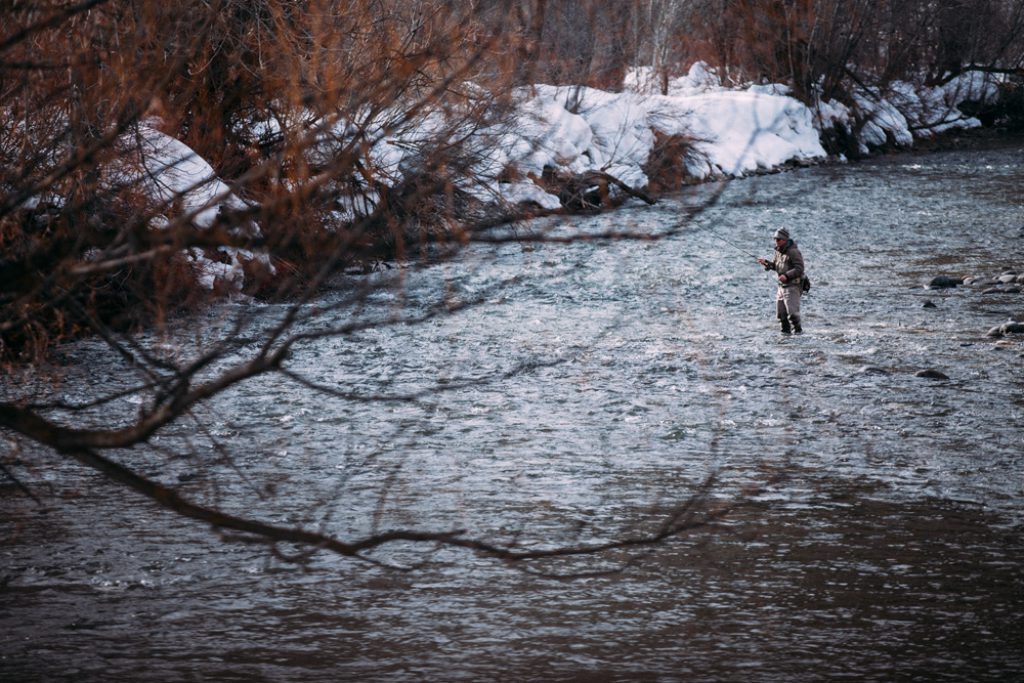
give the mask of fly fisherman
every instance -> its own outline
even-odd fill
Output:
[[[778,287],[776,299],[776,313],[781,325],[782,332],[788,335],[791,331],[798,334],[802,333],[800,318],[800,304],[804,272],[804,260],[800,251],[786,228],[780,228],[774,232],[775,249],[773,259],[770,263],[766,258],[757,258],[757,262],[766,269],[778,273]]]

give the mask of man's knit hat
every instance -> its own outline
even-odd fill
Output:
[[[774,235],[774,239],[781,239],[790,240],[790,234],[786,228],[780,228],[775,231]]]

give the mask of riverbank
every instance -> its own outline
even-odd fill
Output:
[[[481,214],[495,216],[602,208],[636,194],[670,191],[683,184],[743,177],[833,160],[863,159],[880,153],[949,145],[962,136],[984,130],[981,120],[963,113],[1001,98],[997,80],[981,72],[964,73],[942,85],[928,87],[895,81],[886,89],[850,84],[848,102],[819,99],[810,104],[797,100],[787,84],[725,85],[713,67],[698,61],[684,76],[670,80],[662,92],[652,92],[641,71],[628,74],[621,91],[613,92],[580,86],[532,85],[515,89],[499,117],[476,123],[464,141],[471,155],[460,162],[461,173],[444,188],[427,188],[423,198],[428,204],[439,189],[464,212],[452,218],[472,224]],[[345,121],[331,126],[309,155],[329,157],[346,149],[356,134],[365,139],[365,155],[384,182],[364,194],[362,207],[348,198],[339,184],[335,218],[339,226],[363,220],[399,191],[408,192],[407,182],[423,172],[422,145],[444,122],[430,116],[395,130],[384,114],[357,131],[348,133]],[[144,122],[143,149],[137,150],[148,175],[160,180],[153,188],[161,202],[179,201],[194,214],[200,227],[208,227],[220,210],[238,210],[238,200],[216,175],[212,166],[174,137],[172,131],[161,132],[159,118]],[[257,140],[281,133],[279,122],[254,120],[245,136]],[[415,219],[416,229],[428,235],[431,229]],[[600,176],[614,181],[603,184],[586,180]],[[476,93],[483,101],[495,95]]]
[[[696,63],[685,76],[671,81],[664,94],[647,92],[636,80],[617,93],[576,86],[535,85],[516,89],[497,106],[494,95],[466,87],[467,104],[459,111],[426,111],[412,118],[388,110],[360,123],[302,112],[291,130],[279,120],[249,120],[238,132],[241,154],[263,155],[259,150],[295,135],[303,141],[285,167],[273,155],[237,178],[220,177],[213,164],[175,136],[183,132],[154,113],[128,128],[95,175],[102,178],[100,196],[74,195],[85,204],[76,212],[57,188],[19,203],[0,275],[14,283],[12,319],[33,322],[10,324],[0,340],[0,356],[33,358],[55,341],[96,329],[94,319],[115,330],[143,326],[210,299],[243,295],[263,300],[293,300],[325,285],[325,274],[374,271],[382,265],[453,250],[488,228],[544,216],[606,211],[635,198],[652,202],[687,185],[734,179],[924,147],[939,148],[985,137],[980,120],[962,114],[956,103],[985,101],[998,93],[992,80],[968,73],[938,88],[895,87],[888,98],[869,88],[851,98],[851,103],[798,101],[784,84],[725,87],[710,66]],[[33,284],[38,272],[54,272],[55,290],[81,293],[80,310],[50,304],[63,298]],[[290,164],[309,170],[292,178]],[[39,234],[55,236],[40,249]],[[136,237],[124,245],[126,225]]]

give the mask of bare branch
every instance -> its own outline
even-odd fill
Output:
[[[4,463],[0,462],[0,471],[6,477],[21,491],[35,502],[38,506],[43,506],[42,501],[22,482],[16,477]]]
[[[692,531],[709,527],[735,510],[742,501],[708,507],[703,505],[715,482],[714,477],[709,477],[693,496],[670,511],[657,529],[647,533],[639,533],[608,541],[550,548],[524,549],[513,543],[504,545],[468,536],[466,530],[430,531],[399,529],[377,533],[352,541],[344,541],[325,533],[298,528],[273,525],[192,503],[174,490],[145,477],[89,449],[75,449],[66,454],[152,500],[162,507],[183,516],[206,523],[217,529],[240,533],[245,536],[223,536],[227,540],[265,544],[275,549],[275,554],[281,559],[300,562],[308,560],[315,552],[323,550],[343,556],[367,560],[366,552],[388,545],[399,543],[432,544],[468,550],[480,555],[504,561],[514,566],[542,560],[552,560],[605,553],[610,551],[649,548]],[[309,548],[296,555],[285,555],[276,550],[276,543],[300,544]]]

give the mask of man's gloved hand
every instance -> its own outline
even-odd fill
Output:
[[[778,280],[781,284],[785,284],[788,280],[785,274],[780,274],[778,278]]]

